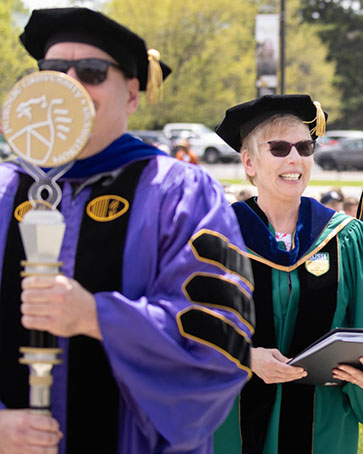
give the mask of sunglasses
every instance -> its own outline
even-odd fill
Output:
[[[305,157],[310,156],[314,153],[315,147],[315,140],[303,140],[295,143],[291,143],[286,141],[280,140],[275,140],[273,141],[264,142],[270,144],[270,151],[273,156],[278,157],[284,157],[288,156],[292,148],[295,147],[300,156]]]
[[[105,81],[107,77],[108,68],[111,66],[121,70],[120,66],[112,62],[106,60],[95,58],[85,58],[77,60],[53,59],[43,59],[38,61],[38,66],[40,71],[50,70],[65,73],[72,67],[75,69],[77,76],[82,83],[93,85],[97,85]]]

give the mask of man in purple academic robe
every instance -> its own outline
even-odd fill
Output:
[[[61,276],[28,276],[21,282],[19,272],[24,253],[18,230],[19,206],[27,201],[28,190],[33,181],[15,161],[0,165],[0,271],[1,275],[0,316],[0,454],[212,454],[212,434],[228,414],[235,398],[249,377],[249,349],[254,320],[250,264],[243,254],[243,244],[235,217],[225,200],[222,187],[201,168],[180,162],[126,133],[128,116],[138,108],[139,90],[145,90],[149,64],[144,40],[102,14],[83,8],[34,10],[21,38],[24,47],[39,63],[40,68],[67,72],[85,87],[96,106],[96,119],[91,139],[74,165],[61,179],[62,198],[60,209],[67,225],[59,259],[64,263]],[[48,331],[58,337],[58,344],[63,350],[63,363],[53,369],[52,417],[30,414],[24,410],[28,404],[27,369],[18,364],[18,346],[27,345],[29,329]],[[95,74],[95,59],[107,61],[106,68]],[[106,200],[106,210],[101,214],[95,207]],[[171,71],[162,64],[164,78]]]

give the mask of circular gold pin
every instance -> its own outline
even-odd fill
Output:
[[[93,124],[95,113],[94,105],[88,93],[80,83],[65,74],[52,71],[43,71],[29,74],[16,83],[5,99],[2,110],[2,124],[4,136],[15,154],[27,162],[44,167],[57,167],[75,159],[87,143]]]

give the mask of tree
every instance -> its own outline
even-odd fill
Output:
[[[362,4],[358,1],[337,0],[332,2],[328,0],[303,0],[302,10],[306,23],[318,24],[319,34],[328,47],[328,58],[336,64],[336,73],[334,84],[337,92],[341,94],[341,116],[334,122],[333,127],[344,129],[363,129],[363,67],[360,63],[363,58],[363,27]]]
[[[1,104],[6,95],[19,78],[28,71],[35,66],[34,61],[28,56],[26,52],[19,43],[18,38],[21,30],[14,22],[14,13],[22,11],[23,4],[18,0],[2,0],[0,3],[0,37],[1,35],[0,46],[1,61],[0,70],[0,98]]]
[[[214,0],[210,2],[203,0],[127,0],[123,1],[111,0],[106,6],[107,13],[117,20],[145,38],[148,45],[159,50],[163,59],[172,67],[173,73],[164,85],[165,94],[163,102],[153,106],[146,106],[142,103],[139,110],[130,120],[130,129],[158,128],[170,121],[202,122],[213,128],[221,119],[226,108],[236,103],[248,100],[255,96],[254,25],[256,7],[252,2],[237,0],[229,0],[227,9],[225,0]]]
[[[329,113],[329,125],[341,115],[340,110],[340,103],[341,93],[334,84],[335,78],[335,62],[328,60],[328,48],[323,42],[320,36],[321,27],[316,24],[309,24],[303,21],[300,7],[301,5],[300,0],[291,0],[287,3],[286,32],[286,93],[307,93],[315,100],[319,101],[322,105],[324,110]]]
[[[172,67],[173,72],[164,85],[164,102],[148,107],[143,98],[138,112],[130,118],[130,129],[156,129],[171,121],[201,122],[213,128],[222,119],[225,109],[233,105],[254,98],[256,94],[255,31],[255,17],[261,4],[254,0],[229,0],[227,9],[225,0],[140,0],[108,0],[104,5],[105,12],[143,37],[149,46],[160,50],[162,58]],[[298,13],[298,0],[290,0],[288,9],[286,85],[288,92],[309,93],[331,111],[338,112],[337,101],[339,97],[331,88],[334,69],[334,64],[325,62],[326,51],[317,34],[315,25],[303,24]],[[4,63],[0,69],[0,95],[2,99],[18,78],[26,71],[34,67],[34,63],[18,43],[19,31],[12,21],[11,14],[22,5],[21,0],[3,0],[0,6],[0,29],[3,38],[0,44]],[[101,5],[103,0],[97,0],[94,5]],[[306,45],[306,36],[309,36],[309,46]]]
[[[256,97],[255,79],[256,75],[254,27],[259,4],[249,0],[229,0],[227,9],[225,0],[182,0],[111,0],[105,4],[107,13],[117,20],[145,38],[147,43],[161,51],[162,58],[173,68],[173,73],[165,84],[165,94],[164,101],[158,105],[146,107],[143,102],[138,112],[130,120],[130,129],[160,128],[166,123],[172,121],[202,122],[213,128],[222,118],[226,108]],[[309,93],[332,111],[338,112],[337,101],[339,97],[332,89],[332,82],[334,75],[334,63],[326,63],[326,51],[314,27],[303,23],[298,14],[298,0],[291,0],[289,3],[287,51],[287,88],[289,92]],[[309,47],[306,43],[306,36],[313,37],[313,45]]]

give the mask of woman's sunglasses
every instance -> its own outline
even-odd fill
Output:
[[[38,66],[40,71],[50,70],[65,73],[72,67],[75,69],[77,76],[82,83],[93,85],[97,85],[105,81],[107,77],[108,68],[111,66],[121,70],[120,66],[112,62],[106,60],[95,58],[86,58],[84,59],[75,60],[53,59],[43,59],[38,61]]]
[[[272,141],[265,142],[269,144],[271,154],[276,157],[284,157],[288,156],[292,148],[295,147],[300,156],[305,157],[310,156],[314,153],[315,147],[315,140],[303,140],[296,143],[291,143],[286,141],[280,140],[276,140]]]

